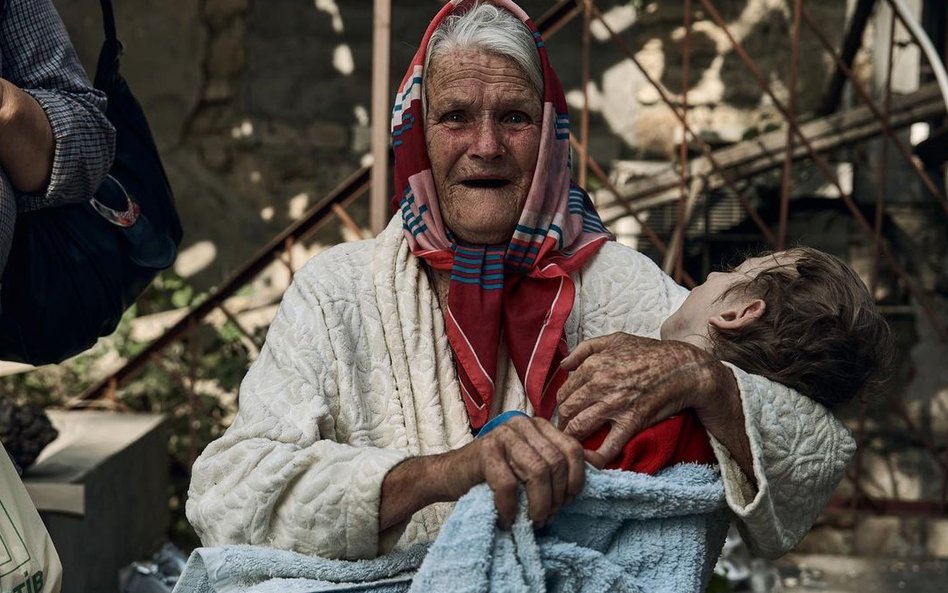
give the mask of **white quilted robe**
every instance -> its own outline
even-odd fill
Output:
[[[296,276],[270,329],[266,345],[241,385],[238,416],[223,436],[208,446],[194,465],[186,513],[205,546],[245,543],[281,548],[332,558],[370,558],[392,548],[433,540],[453,505],[435,504],[415,514],[407,524],[379,534],[378,512],[381,486],[386,472],[406,457],[444,452],[472,441],[466,410],[461,400],[440,309],[426,275],[404,241],[400,217],[395,217],[378,239],[339,245],[313,258]],[[713,441],[730,505],[751,544],[761,554],[774,557],[793,547],[803,537],[838,482],[856,447],[847,430],[821,406],[785,387],[734,369],[741,391],[758,488],[753,488],[724,448]],[[616,243],[607,243],[576,279],[576,302],[565,329],[570,348],[585,339],[620,331],[658,338],[661,323],[688,294],[640,253]],[[531,410],[511,364],[503,385],[504,409]]]

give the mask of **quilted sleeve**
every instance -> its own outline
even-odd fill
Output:
[[[302,289],[305,267],[287,294],[270,329],[265,347],[241,385],[238,416],[223,436],[208,446],[194,465],[186,513],[204,545],[247,544],[264,545],[323,557],[351,559],[375,557],[378,553],[378,516],[382,481],[389,470],[407,456],[407,452],[359,445],[363,437],[340,427],[342,414],[350,419],[362,409],[362,400],[349,394],[341,399],[335,376],[345,363],[334,351],[345,338],[332,335],[343,324],[327,324],[328,313],[312,290]]]
[[[719,462],[728,504],[739,520],[741,530],[752,550],[767,558],[775,558],[789,551],[799,543],[815,521],[841,479],[856,449],[855,442],[846,428],[823,406],[791,389],[758,376],[748,374],[729,364],[740,386],[745,418],[745,429],[749,438],[757,487],[753,486],[725,448],[712,437],[712,444]]]

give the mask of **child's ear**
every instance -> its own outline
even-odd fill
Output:
[[[754,299],[748,302],[736,303],[712,316],[708,321],[709,325],[721,329],[737,329],[753,323],[762,317],[766,309],[766,303],[761,299]]]

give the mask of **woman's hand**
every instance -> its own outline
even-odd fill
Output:
[[[559,507],[573,499],[582,489],[585,479],[585,458],[583,448],[577,440],[564,434],[542,418],[515,417],[484,436],[459,449],[439,455],[411,458],[394,467],[383,481],[380,526],[382,530],[405,520],[417,510],[434,502],[456,500],[477,484],[485,481],[493,490],[501,528],[509,528],[515,517],[518,504],[518,483],[524,483],[528,500],[529,516],[536,525],[547,522]]]
[[[707,430],[726,446],[749,478],[753,479],[752,464],[738,388],[732,373],[709,353],[683,342],[658,340],[620,333],[584,341],[563,361],[563,368],[572,373],[558,393],[559,426],[566,434],[581,440],[592,434],[608,421],[612,426],[608,435],[590,461],[600,467],[618,456],[626,442],[640,431],[687,408],[693,408]]]

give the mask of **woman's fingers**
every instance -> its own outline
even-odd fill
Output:
[[[604,336],[587,340],[580,343],[561,363],[561,367],[568,371],[573,371],[577,368],[590,356],[608,348],[611,336]]]
[[[528,516],[537,523],[542,522],[550,512],[551,502],[550,471],[544,459],[513,425],[530,421],[527,419],[513,419],[495,429],[487,437],[492,446],[487,448],[490,452],[485,460],[485,478],[494,492],[500,526],[505,529],[509,528],[515,518],[518,504],[518,484],[523,482],[528,501]]]
[[[553,500],[552,510],[572,500],[581,490],[585,481],[585,459],[582,445],[575,439],[566,435],[544,419],[533,419],[532,423],[522,423],[517,427],[528,441],[544,458],[550,469],[551,489]]]
[[[608,402],[602,399],[592,399],[591,402],[581,400],[574,402],[576,407],[571,407],[568,414],[561,416],[560,428],[568,436],[577,440],[582,441],[597,431],[600,427],[613,420],[612,411],[616,406],[610,406]]]
[[[584,450],[584,456],[586,461],[595,467],[599,469],[603,468],[607,465],[608,461],[597,451]]]
[[[517,483],[522,481],[527,495],[528,515],[535,524],[542,524],[549,520],[559,507],[573,499],[582,488],[585,478],[585,458],[581,445],[574,439],[563,434],[543,419],[521,417],[512,419],[485,437],[484,458],[485,477],[494,491],[501,527],[508,528],[516,512],[517,500]]]
[[[595,373],[582,369],[580,370],[575,370],[569,374],[568,378],[560,388],[556,395],[557,399],[557,405],[562,406],[563,402],[571,397],[575,393],[584,387],[593,377]]]
[[[494,491],[501,526],[509,527],[516,513],[518,482],[523,482],[527,493],[530,518],[538,523],[548,520],[557,509],[579,493],[585,480],[585,460],[600,468],[619,455],[626,442],[641,430],[688,407],[714,405],[716,384],[709,380],[708,364],[718,362],[699,349],[683,343],[662,341],[621,334],[585,341],[564,361],[563,368],[574,371],[557,395],[561,433],[544,419],[514,418],[483,438],[479,470]],[[608,422],[610,431],[597,451],[583,451],[579,442]]]
[[[606,337],[587,341],[575,349],[576,358],[568,361],[574,370],[557,395],[559,425],[567,435],[583,440],[609,421],[613,428],[597,452],[607,461],[618,455],[625,443],[639,431],[669,417],[687,407],[695,408],[701,416],[711,417],[725,382],[718,367],[724,368],[711,355],[694,346],[680,342],[665,341],[617,333]],[[596,466],[598,460],[591,460]]]
[[[616,361],[610,357],[596,351],[585,357],[569,375],[567,379],[557,392],[557,400],[558,406],[562,406],[563,402],[574,398],[576,394],[584,389],[601,385],[605,381],[610,381],[632,373],[628,372],[623,373],[623,369],[615,369]],[[598,349],[607,342],[602,342],[594,346]]]
[[[602,391],[598,384],[592,381],[589,381],[577,389],[565,395],[558,405],[557,410],[557,424],[560,429],[565,429],[574,418],[581,411],[597,404],[600,400]]]
[[[536,523],[545,522],[566,499],[568,487],[568,463],[565,456],[537,427],[538,422],[525,418],[511,426],[538,457],[526,456],[523,478],[527,490],[529,517]]]
[[[601,382],[603,378],[608,376],[609,370],[614,364],[612,360],[597,353],[594,353],[584,359],[578,367],[570,373],[567,379],[557,392],[557,399],[558,407],[562,407],[563,403],[568,400],[575,399],[577,394],[591,388],[595,389]]]
[[[498,514],[498,522],[502,529],[509,529],[516,515],[518,503],[518,479],[503,453],[502,449],[497,450],[497,454],[490,454],[493,449],[488,448],[488,452],[485,456],[484,467],[485,480],[493,491],[495,504]]]
[[[602,464],[596,466],[601,468],[619,456],[627,442],[644,427],[634,424],[630,424],[620,421],[613,423],[608,434],[596,452],[598,459]]]
[[[584,449],[578,440],[568,436],[546,421],[537,423],[537,427],[549,441],[557,446],[567,463],[567,483],[565,495],[567,503],[576,497],[582,489],[585,482],[585,460]]]

